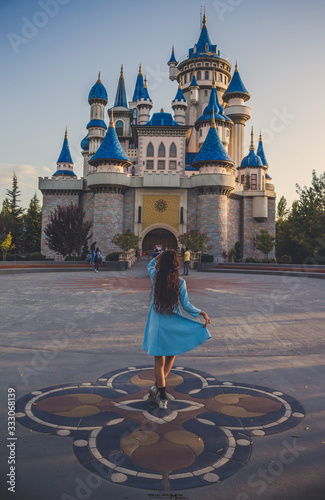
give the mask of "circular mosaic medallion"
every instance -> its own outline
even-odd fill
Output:
[[[233,382],[220,382],[206,373],[184,367],[175,367],[167,379],[168,410],[159,410],[157,403],[148,399],[148,389],[154,384],[154,373],[151,366],[132,366],[101,375],[95,383],[66,384],[34,391],[18,400],[16,406],[16,421],[35,431],[73,439],[73,450],[81,465],[106,480],[125,486],[156,490],[181,490],[220,482],[243,468],[251,456],[253,440],[290,429],[300,423],[304,416],[304,409],[295,399],[278,391],[262,387]]]
[[[156,201],[155,205],[155,209],[160,212],[165,212],[168,207],[168,205],[166,201],[162,199]]]

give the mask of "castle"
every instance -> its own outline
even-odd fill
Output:
[[[87,126],[88,133],[81,143],[82,155],[84,159],[83,177],[78,179],[74,171],[66,132],[56,171],[51,178],[39,178],[39,188],[43,194],[42,239],[41,252],[51,258],[55,254],[47,247],[44,232],[51,213],[57,205],[80,204],[85,212],[85,218],[92,221],[93,240],[97,242],[104,256],[117,249],[111,240],[115,234],[130,230],[141,237],[140,250],[148,253],[156,244],[166,248],[178,248],[178,236],[192,229],[207,233],[215,260],[221,261],[239,240],[244,257],[262,256],[256,249],[255,236],[263,229],[275,235],[275,195],[260,135],[256,153],[252,130],[250,152],[244,152],[244,135],[246,121],[251,117],[251,110],[247,105],[250,95],[241,78],[236,64],[232,77],[230,63],[211,42],[204,13],[199,39],[184,59],[177,61],[174,50],[168,63],[170,80],[178,82],[178,88],[172,104],[173,115],[162,110],[151,115],[153,104],[140,66],[132,101],[128,103],[122,66],[114,105],[108,110],[110,122],[107,128],[104,118],[108,97],[100,76],[89,92],[90,120]]]

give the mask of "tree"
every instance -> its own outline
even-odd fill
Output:
[[[126,252],[132,249],[138,249],[139,243],[141,239],[141,237],[137,236],[132,232],[129,229],[125,232],[120,234],[120,233],[116,234],[112,239],[112,243]]]
[[[14,172],[12,182],[12,190],[7,189],[7,197],[4,201],[4,208],[5,218],[7,230],[11,232],[14,245],[17,251],[21,251],[23,246],[23,238],[24,240],[23,231],[24,227],[23,214],[23,209],[19,206],[19,202],[21,193],[18,187],[18,182],[16,174]]]
[[[288,208],[287,210],[287,201],[285,197],[283,196],[282,196],[279,201],[277,207],[277,219],[283,219],[288,216],[289,210]]]
[[[193,252],[202,252],[211,248],[207,246],[208,238],[207,233],[201,233],[197,230],[193,230],[183,234],[179,236],[179,242],[188,249]]]
[[[8,251],[14,249],[14,244],[12,244],[12,237],[10,231],[6,238],[0,245],[0,249],[2,250],[3,254],[3,261],[7,260],[6,259],[6,255]]]
[[[92,223],[88,221],[84,221],[85,213],[81,207],[72,204],[65,206],[58,205],[54,211],[50,216],[50,221],[44,230],[48,247],[52,250],[64,256],[72,256],[79,255],[81,247],[82,247],[87,239]]]
[[[261,229],[260,234],[255,235],[258,241],[257,249],[261,251],[265,256],[266,260],[267,259],[269,254],[274,247],[275,243],[275,237],[274,237],[270,234],[269,234],[267,230],[262,230]]]
[[[242,250],[241,245],[239,241],[238,240],[235,244],[235,249],[234,247],[235,253],[235,262],[240,262],[242,257]]]
[[[33,253],[34,252],[40,252],[41,233],[42,219],[42,211],[36,193],[31,200],[25,218],[25,227],[26,231],[25,244],[25,252]]]

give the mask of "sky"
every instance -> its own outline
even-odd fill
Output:
[[[183,57],[199,38],[201,1],[193,0],[91,0],[0,0],[0,26],[1,102],[0,137],[1,145],[0,168],[0,204],[11,187],[13,172],[17,174],[22,206],[26,209],[35,191],[40,201],[43,197],[38,189],[38,177],[51,176],[56,170],[56,163],[61,150],[66,126],[68,130],[70,148],[76,175],[82,176],[82,160],[80,142],[87,133],[86,126],[89,120],[88,94],[101,70],[101,79],[108,93],[108,109],[114,102],[121,65],[123,63],[128,100],[131,100],[140,62],[148,80],[148,91],[154,103],[153,113],[162,109],[171,113],[171,102],[177,93],[177,82],[169,81],[167,64],[173,43],[177,60]],[[325,67],[323,63],[325,3],[320,0],[205,0],[208,30],[211,40],[231,62],[233,71],[236,59],[241,77],[252,98],[247,104],[252,108],[252,118],[246,123],[245,152],[249,150],[250,126],[254,127],[256,144],[260,129],[263,135],[265,152],[278,200],[284,195],[290,205],[297,197],[295,184],[310,185],[312,170],[320,174],[325,171],[323,150],[325,105]]]

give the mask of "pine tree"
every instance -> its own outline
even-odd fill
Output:
[[[39,201],[35,192],[35,194],[31,200],[25,218],[25,227],[26,231],[25,242],[25,252],[31,253],[36,252],[40,252],[41,233],[42,217],[42,212]]]
[[[12,182],[12,190],[7,189],[7,197],[5,201],[5,216],[7,231],[11,232],[13,244],[17,251],[17,252],[22,251],[24,235],[23,234],[24,225],[23,216],[23,209],[19,206],[19,202],[21,193],[18,187],[18,183],[16,174],[14,172]]]

